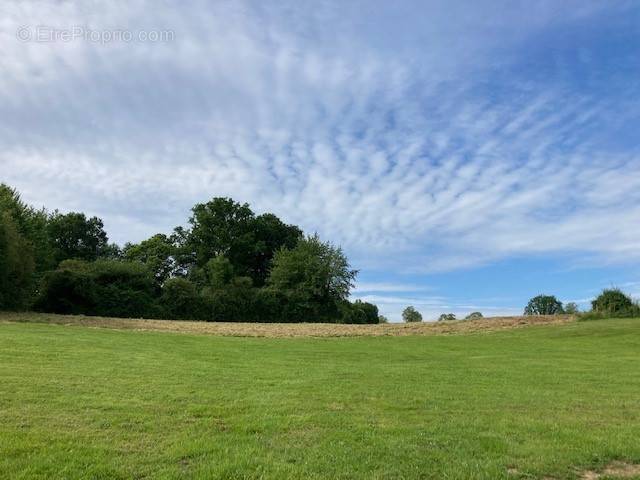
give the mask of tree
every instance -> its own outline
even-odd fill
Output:
[[[54,249],[54,257],[57,263],[67,259],[79,259],[89,261],[93,261],[99,258],[109,251],[108,238],[102,220],[96,217],[87,218],[83,213],[72,212],[67,214],[54,213],[49,220],[48,227],[48,233]]]
[[[605,289],[597,298],[592,301],[592,308],[594,312],[617,316],[633,315],[636,313],[640,314],[640,310],[630,297],[622,292],[620,289],[615,288],[611,289]]]
[[[579,313],[579,309],[577,304],[574,302],[570,302],[565,305],[564,309],[564,313],[573,315]]]
[[[26,204],[21,198],[20,194],[14,189],[4,184],[0,184],[0,213],[7,213],[12,219],[17,232],[23,240],[31,245],[35,271],[42,272],[50,269],[54,267],[54,263],[53,252],[47,229],[48,220],[49,220],[47,212],[43,209],[37,210]]]
[[[145,264],[153,274],[157,283],[161,285],[176,272],[176,263],[175,256],[177,248],[172,239],[166,235],[162,234],[157,234],[137,244],[126,244],[123,250],[123,258],[129,261],[136,261]]]
[[[564,313],[563,306],[561,302],[557,300],[555,296],[543,295],[538,295],[530,300],[524,311],[524,315],[556,315]]]
[[[358,271],[350,268],[348,261],[340,248],[321,241],[316,234],[303,239],[292,249],[281,248],[274,256],[272,269],[267,281],[269,288],[283,295],[288,306],[293,308],[285,311],[287,316],[299,316],[298,321],[323,318],[336,320],[339,314],[338,310],[339,304],[347,299]]]
[[[455,321],[456,319],[456,315],[452,313],[449,313],[445,314],[441,314],[438,320],[439,321]]]
[[[202,268],[210,259],[223,255],[227,257],[240,275],[248,272],[255,241],[253,229],[254,214],[247,204],[240,204],[229,198],[217,197],[206,203],[195,205],[192,210],[192,216],[189,221],[191,225],[191,229],[187,236],[187,246],[193,252],[196,265]]]
[[[402,313],[403,321],[407,323],[422,322],[422,315],[412,306],[407,306]]]
[[[472,320],[479,319],[483,318],[483,314],[480,312],[473,312],[471,313],[465,317],[465,320]]]
[[[383,315],[379,315],[378,319],[378,323],[381,324],[385,324],[389,323],[389,321],[387,317]]]
[[[302,232],[296,225],[288,225],[284,223],[275,215],[269,213],[257,216],[253,222],[253,227],[255,238],[255,243],[249,272],[256,286],[262,286],[266,282],[273,258],[276,252],[282,248],[289,249],[293,249],[303,236]]]
[[[0,212],[0,309],[20,309],[26,307],[31,295],[32,277],[35,267],[32,245],[21,235],[15,221],[7,210]]]

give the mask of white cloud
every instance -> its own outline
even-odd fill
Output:
[[[507,1],[499,26],[492,17],[461,4],[432,3],[418,17],[409,9],[393,22],[394,9],[364,14],[354,7],[326,2],[310,13],[295,4],[273,9],[250,3],[222,4],[197,3],[178,12],[146,2],[99,2],[90,13],[78,3],[22,3],[10,8],[0,29],[5,49],[0,60],[0,114],[5,119],[1,127],[0,179],[18,187],[30,202],[68,210],[82,210],[102,216],[116,241],[136,240],[185,222],[190,205],[221,194],[251,203],[257,211],[269,211],[343,245],[358,268],[416,272],[442,271],[472,266],[511,256],[535,253],[563,253],[597,262],[640,261],[640,157],[637,150],[610,148],[604,137],[613,121],[620,122],[635,112],[610,99],[572,90],[568,84],[536,85],[524,80],[507,85],[495,76],[541,28],[561,22],[574,23],[598,14],[598,8],[577,3],[565,6],[563,20],[554,19],[557,3],[542,1],[525,14]],[[172,29],[175,41],[163,43],[20,43],[14,38],[17,26],[42,24],[65,28],[80,24],[91,28]],[[495,83],[489,92],[481,86],[484,81]]]

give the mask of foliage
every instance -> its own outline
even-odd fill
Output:
[[[67,214],[62,214],[58,212],[54,212],[48,222],[48,234],[53,247],[55,262],[60,262],[67,259],[77,259],[89,261],[94,261],[111,251],[109,247],[107,234],[104,230],[103,221],[96,217],[87,218],[83,213],[72,212]]]
[[[344,302],[341,309],[341,323],[358,324],[375,324],[379,323],[379,315],[377,306],[367,302],[364,302],[359,299],[352,303],[348,302]]]
[[[456,319],[456,315],[452,313],[444,313],[446,314],[441,314],[438,320],[439,321],[455,321]]]
[[[564,313],[573,315],[579,313],[579,309],[577,303],[573,302],[568,302],[564,307]]]
[[[592,309],[594,313],[614,317],[627,317],[640,316],[640,308],[629,296],[625,294],[619,289],[614,288],[612,289],[605,289],[597,298],[592,301]]]
[[[299,227],[286,224],[273,214],[255,215],[248,205],[219,197],[193,207],[189,228],[176,227],[171,235],[157,234],[136,244],[127,243],[122,250],[115,244],[110,244],[101,219],[76,212],[66,213],[37,211],[26,205],[14,189],[0,184],[0,287],[0,308],[19,308],[35,304],[36,309],[52,312],[131,317],[160,317],[231,321],[310,321],[376,323],[378,319],[377,307],[361,302],[352,305],[347,299],[356,274],[340,249],[322,241],[316,236],[304,238]]]
[[[339,316],[338,305],[347,299],[357,272],[350,268],[348,261],[340,248],[321,241],[316,234],[303,239],[292,249],[281,248],[274,257],[272,269],[267,281],[269,288],[281,294],[284,299],[284,314],[287,319],[297,318],[306,321],[337,321]]]
[[[195,284],[187,279],[179,277],[175,277],[165,281],[162,287],[162,293],[160,299],[160,303],[163,310],[163,315],[172,319],[179,319],[200,320],[205,314],[205,305],[203,299],[199,294]]]
[[[0,309],[21,309],[26,307],[30,296],[35,265],[32,246],[18,230],[19,229],[9,211],[0,211]]]
[[[123,258],[129,261],[139,262],[147,265],[148,269],[152,272],[157,283],[161,285],[175,273],[177,269],[175,257],[177,250],[174,240],[166,235],[162,234],[157,234],[137,244],[127,243],[123,250]]]
[[[482,313],[477,311],[471,313],[465,317],[465,320],[472,320],[484,318]]]
[[[403,310],[402,315],[403,321],[407,323],[422,322],[422,315],[412,306],[408,306]]]
[[[556,315],[564,313],[563,307],[561,302],[557,300],[555,296],[543,295],[538,295],[530,300],[524,311],[524,315]]]
[[[378,323],[383,324],[388,324],[389,322],[388,318],[387,317],[383,315],[379,315],[378,318]]]

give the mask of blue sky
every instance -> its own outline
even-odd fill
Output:
[[[632,1],[552,1],[423,2],[268,2],[181,2],[179,9],[166,2],[19,2],[3,5],[0,66],[0,179],[18,188],[29,202],[65,211],[78,210],[103,217],[112,241],[137,241],[184,223],[193,204],[221,194],[251,204],[257,212],[270,211],[342,246],[361,273],[354,296],[373,301],[394,321],[409,303],[433,319],[443,312],[520,313],[528,298],[542,292],[585,305],[599,289],[614,285],[640,297],[640,5]],[[51,40],[43,31],[72,32],[73,38]],[[106,37],[127,31],[131,39]],[[164,32],[157,41],[148,38],[152,32]]]

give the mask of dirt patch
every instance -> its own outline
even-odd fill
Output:
[[[354,325],[315,323],[239,323],[130,319],[26,313],[0,313],[0,322],[18,322],[45,323],[65,325],[128,330],[158,331],[225,336],[256,337],[336,337],[383,336],[439,335],[488,332],[537,325],[562,324],[575,320],[572,316],[494,317],[467,321],[433,322],[406,324]]]
[[[592,471],[590,470],[582,472],[580,478],[582,480],[595,480],[609,478],[625,479],[640,478],[640,464],[634,464],[616,461],[618,462],[613,462],[605,467],[602,471]]]

